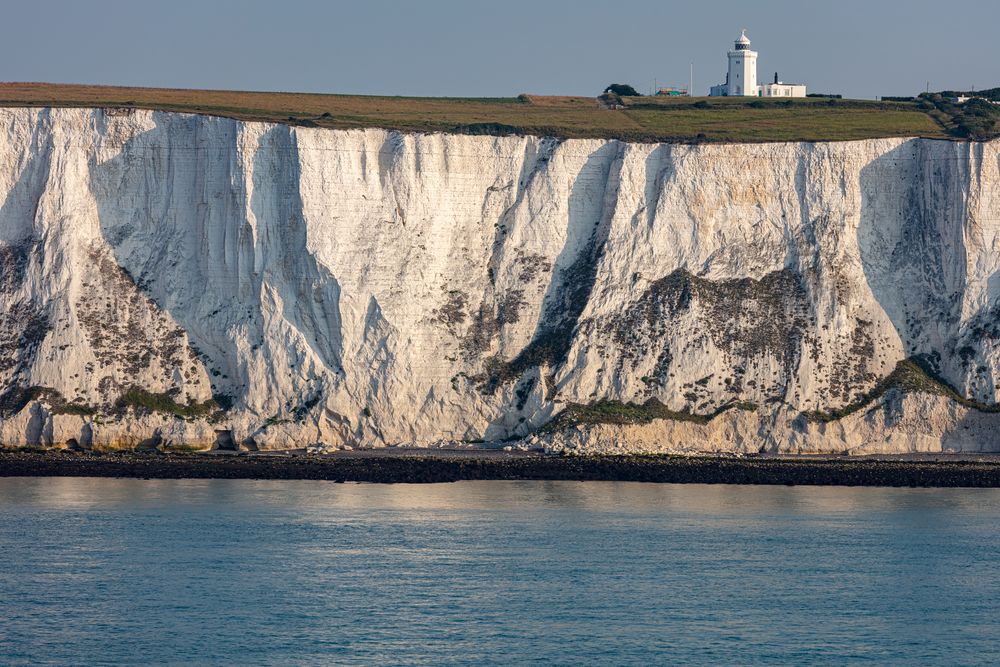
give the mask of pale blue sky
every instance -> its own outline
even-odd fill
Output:
[[[1000,3],[995,0],[839,0],[819,3],[810,0],[674,1],[509,0],[493,2],[470,0],[356,1],[144,0],[3,0],[0,16],[0,76],[2,80],[94,83],[127,85],[409,95],[508,96],[524,92],[543,94],[596,94],[609,82],[626,82],[646,92],[656,79],[661,85],[686,85],[689,61],[694,63],[696,93],[724,79],[725,53],[744,25],[759,54],[759,79],[768,81],[777,69],[785,81],[804,81],[813,92],[838,92],[855,98],[922,92],[928,80],[932,89],[1000,86]]]

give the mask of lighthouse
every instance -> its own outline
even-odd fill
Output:
[[[757,60],[758,54],[750,49],[751,43],[743,29],[740,36],[735,42],[734,49],[728,52],[728,73],[727,80],[728,88],[727,95],[732,96],[758,96],[757,79]]]
[[[743,29],[739,38],[735,41],[733,49],[728,52],[728,68],[725,83],[711,87],[709,96],[806,97],[806,88],[805,84],[787,84],[779,81],[776,72],[774,83],[757,84],[757,52],[750,50],[751,43],[746,34],[746,29]]]

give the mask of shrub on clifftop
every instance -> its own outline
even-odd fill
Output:
[[[642,96],[631,85],[625,84],[619,84],[615,83],[610,85],[605,89],[604,94],[613,94],[622,97],[633,97]]]

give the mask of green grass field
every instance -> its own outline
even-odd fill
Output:
[[[199,113],[241,119],[333,128],[376,127],[421,132],[455,132],[481,134],[529,134],[576,138],[613,138],[635,141],[718,141],[723,142],[832,141],[901,136],[949,138],[941,124],[915,103],[899,102],[890,103],[814,98],[791,100],[763,100],[755,98],[624,98],[624,109],[604,109],[595,98],[522,95],[517,98],[419,98],[142,88],[30,83],[0,83],[0,106],[125,107]]]

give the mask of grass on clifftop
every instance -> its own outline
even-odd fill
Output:
[[[418,132],[452,132],[472,134],[527,134],[574,138],[611,138],[633,141],[699,141],[746,142],[789,141],[833,141],[902,136],[948,138],[948,130],[917,102],[880,102],[818,98],[786,100],[751,98],[623,98],[623,109],[610,110],[602,107],[595,98],[522,95],[516,98],[426,98],[142,88],[34,83],[0,83],[0,106],[119,107],[198,113],[247,120],[342,129],[372,127]]]

